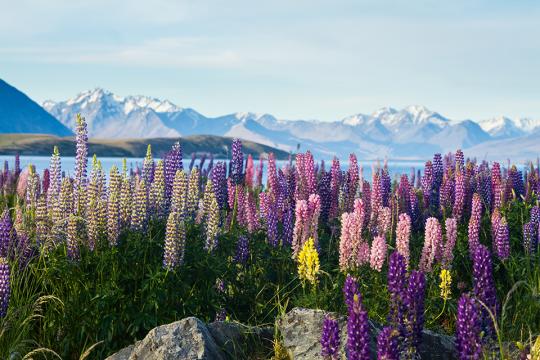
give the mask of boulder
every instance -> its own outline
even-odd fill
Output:
[[[228,322],[216,322],[206,325],[194,316],[173,323],[156,327],[149,332],[144,339],[129,346],[108,357],[107,360],[179,360],[212,359],[218,360],[225,359],[249,359],[252,352],[271,342],[273,338],[273,329],[244,326],[238,323]]]

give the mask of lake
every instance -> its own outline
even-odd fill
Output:
[[[416,170],[423,169],[424,162],[416,161],[388,161],[388,167],[392,178],[401,174],[410,174],[413,167]],[[44,156],[20,156],[20,162],[23,169],[30,164],[34,165],[40,175],[44,169],[49,167],[50,157]],[[108,173],[111,167],[115,164],[121,170],[123,158],[113,157],[101,157],[99,158],[106,173]],[[69,175],[73,174],[75,165],[75,157],[61,157],[62,165],[62,170]],[[363,174],[366,179],[371,179],[372,167],[377,165],[377,161],[359,161],[359,165],[363,167]],[[126,158],[127,162],[128,168],[142,167],[143,158]],[[6,159],[9,163],[11,169],[14,165],[14,155],[0,155],[0,162],[3,164]],[[344,161],[341,161],[341,166],[344,171],[348,168],[348,158]],[[325,160],[325,166],[328,171],[331,165],[331,160]],[[278,167],[281,167],[289,161],[276,161]],[[191,159],[184,159],[184,166],[188,168]],[[263,173],[263,182],[266,178],[266,166]],[[214,162],[219,161],[225,161],[228,163],[229,160],[222,160],[214,159]],[[89,158],[88,165],[91,166],[92,158]],[[199,164],[200,159],[196,159],[195,165]],[[208,158],[205,163],[205,167],[210,162]],[[255,160],[256,165],[259,160]],[[378,163],[382,166],[382,162]]]

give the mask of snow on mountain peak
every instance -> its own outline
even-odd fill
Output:
[[[101,99],[106,96],[112,95],[112,93],[108,91],[98,87],[82,92],[75,97],[66,101],[66,105],[72,105],[77,103],[90,102],[95,102]]]
[[[148,108],[154,110],[155,112],[162,113],[178,112],[183,110],[182,108],[177,106],[168,100],[161,100],[145,96],[130,96],[122,100],[124,104],[124,110],[126,114],[132,111],[137,110],[143,108]]]
[[[370,115],[360,113],[358,114],[352,115],[347,117],[342,120],[343,123],[347,125],[354,126],[364,125],[369,122],[372,118]]]
[[[425,116],[430,116],[434,114],[434,112],[422,105],[410,105],[402,109],[405,111],[416,117]]]
[[[70,99],[65,102],[65,106],[77,106],[80,108],[85,108],[91,104],[98,104],[102,103],[111,107],[116,107],[121,109],[126,115],[133,111],[149,109],[159,113],[179,112],[183,110],[182,108],[177,106],[168,100],[161,100],[159,99],[141,95],[124,97],[116,95],[109,91],[101,88],[97,88],[80,93],[75,97]],[[42,104],[47,110],[58,104],[52,101],[48,101]]]
[[[382,107],[374,112],[371,116],[374,117],[378,118],[395,114],[398,112],[397,110],[391,107]]]

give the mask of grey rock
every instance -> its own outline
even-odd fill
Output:
[[[117,353],[108,358],[110,360],[173,360],[194,360],[213,359],[218,360],[225,359],[224,354],[214,340],[204,323],[195,317],[191,317],[169,324],[160,326],[151,330],[144,339],[138,342],[132,347],[128,356],[129,347],[120,351],[120,355]]]
[[[106,360],[129,360],[129,358],[132,352],[135,345],[130,345],[122,349],[116,353],[106,358]]]
[[[453,337],[441,334],[439,334],[429,330],[424,330],[422,336],[422,342],[419,348],[419,352],[422,359],[436,359],[445,360],[456,359],[456,349],[455,340]]]
[[[206,325],[197,318],[190,317],[173,323],[156,327],[149,332],[144,339],[119,351],[106,359],[109,360],[165,360],[224,359],[249,359],[254,351],[263,348],[270,348],[273,338],[273,328],[253,327],[231,322],[216,322]]]

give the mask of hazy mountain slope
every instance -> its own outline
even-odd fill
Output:
[[[517,138],[511,139],[495,140],[477,145],[468,149],[467,150],[467,156],[475,156],[480,159],[496,160],[501,161],[505,159],[520,160],[534,160],[540,156],[540,131],[539,131]]]
[[[35,102],[23,93],[7,83],[0,79],[0,133],[36,133],[57,135],[64,136],[72,134],[70,130]]]

